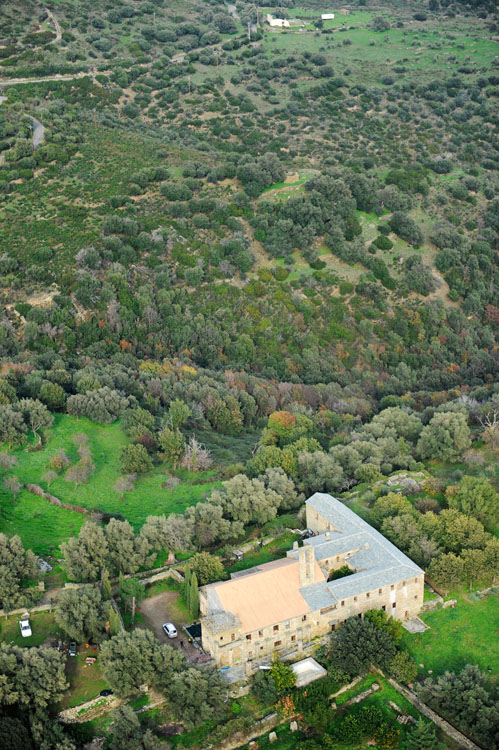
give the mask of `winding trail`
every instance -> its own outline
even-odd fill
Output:
[[[62,37],[62,30],[60,25],[57,19],[52,12],[47,8],[45,8],[47,15],[53,23],[55,28],[56,34],[56,38],[54,41],[57,43],[61,41]]]

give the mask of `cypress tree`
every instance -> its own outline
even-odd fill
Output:
[[[103,569],[102,573],[101,582],[101,591],[102,599],[106,601],[110,599],[112,590],[110,580],[109,573],[107,569]]]
[[[192,573],[190,584],[189,603],[191,615],[192,619],[197,619],[199,612],[199,598],[197,577],[195,573]]]
[[[190,597],[191,575],[191,571],[190,564],[189,562],[185,565],[184,580],[183,589],[185,602],[188,609],[190,610]]]

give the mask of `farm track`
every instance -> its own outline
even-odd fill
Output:
[[[46,10],[47,15],[53,23],[56,31],[56,39],[54,40],[57,44],[61,41],[62,37],[62,29],[57,19],[52,12],[48,8],[44,9]]]

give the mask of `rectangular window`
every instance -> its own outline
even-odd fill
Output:
[[[354,596],[354,602],[357,602],[357,596]]]
[[[282,642],[280,640],[275,642],[274,643],[274,647],[278,647],[280,646]]]
[[[235,641],[236,637],[235,639],[235,634],[233,634],[235,633],[231,634],[231,641]]]
[[[246,637],[247,640],[250,641],[252,640],[252,636],[251,634],[247,634]]]
[[[345,605],[345,601],[343,599],[341,602],[341,606],[344,606]]]
[[[307,616],[305,615],[302,616],[302,620],[304,623],[307,619]]]
[[[294,635],[291,636],[291,640],[292,642],[296,641],[296,636]]]
[[[378,594],[382,594],[382,588],[379,588],[378,590]]]
[[[279,631],[279,625],[274,625],[273,627],[273,631],[275,632]]]
[[[370,594],[368,591],[366,594],[366,598],[370,598]]]
[[[263,630],[259,630],[258,633],[259,637],[263,637]]]
[[[391,590],[395,590],[393,589],[395,588],[393,584],[391,586]]]
[[[382,605],[382,610],[385,611],[386,611],[386,605]]]
[[[396,608],[396,602],[393,602],[392,604],[392,608]]]

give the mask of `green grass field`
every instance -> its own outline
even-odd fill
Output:
[[[19,615],[13,615],[0,621],[0,640],[10,644],[22,647],[30,647],[39,646],[45,643],[45,641],[50,641],[49,646],[54,639],[64,639],[64,633],[55,622],[54,615],[49,612],[38,612],[30,615],[30,623],[32,631],[32,637],[22,637],[19,625]]]
[[[439,30],[426,31],[423,27],[396,28],[380,33],[368,28],[354,28],[328,35],[306,31],[291,30],[284,33],[266,33],[264,40],[265,48],[276,52],[307,51],[324,53],[336,72],[340,73],[349,67],[351,80],[379,82],[384,75],[390,74],[398,80],[410,77],[416,73],[424,78],[436,75],[448,75],[456,65],[465,63],[475,69],[472,75],[478,75],[480,67],[492,65],[496,53],[494,41],[480,38],[480,26],[471,31],[464,25],[442,20]],[[335,26],[364,26],[371,14],[361,13],[356,21],[353,16],[339,16],[332,21],[326,23]],[[398,65],[404,68],[404,72],[393,71],[393,67]]]
[[[61,543],[70,537],[78,534],[81,527],[85,520],[85,516],[50,504],[43,499],[23,490],[14,502],[3,489],[0,489],[0,531],[10,536],[16,534],[21,538],[24,547],[32,550],[39,555],[57,554],[57,549]]]
[[[162,486],[166,479],[166,470],[163,465],[155,466],[151,473],[138,477],[134,490],[121,499],[114,487],[115,480],[121,475],[119,455],[121,446],[129,442],[118,422],[111,425],[100,425],[83,418],[78,420],[67,415],[56,415],[54,424],[41,451],[31,452],[21,449],[14,451],[19,463],[14,472],[21,483],[37,483],[64,502],[112,513],[121,513],[136,529],[141,526],[148,515],[179,512],[205,498],[212,488],[221,484],[213,480],[214,472],[196,474],[183,471],[175,472],[181,482],[174,489],[166,489]],[[0,489],[0,531],[11,534],[19,534],[24,544],[40,554],[49,554],[71,535],[77,535],[86,516],[50,504],[46,501],[23,490],[15,501]],[[48,487],[41,477],[49,467],[50,458],[59,450],[64,450],[73,465],[79,458],[72,439],[76,433],[85,433],[89,438],[88,446],[92,453],[95,471],[88,483],[77,487],[65,481],[63,473]]]
[[[85,645],[79,645],[76,657],[68,657],[66,663],[66,675],[70,685],[69,689],[58,707],[60,710],[71,707],[77,706],[96,697],[102,689],[109,687],[102,675],[99,665],[98,652],[93,651],[90,647],[86,649]],[[97,657],[97,661],[92,666],[87,666],[85,660],[87,656]]]
[[[487,675],[489,665],[492,669],[491,678],[497,680],[499,673],[499,652],[497,648],[497,625],[499,621],[499,595],[491,595],[476,602],[472,602],[460,595],[455,608],[440,609],[421,615],[421,619],[431,628],[421,634],[412,635],[404,631],[402,644],[408,649],[418,664],[425,664],[421,674],[425,674],[430,668],[436,674],[442,674],[446,669],[459,671],[466,663],[476,664]]]

